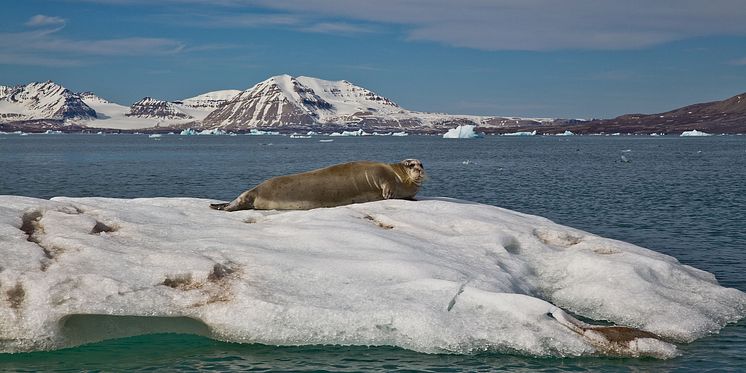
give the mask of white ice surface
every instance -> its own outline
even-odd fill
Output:
[[[571,131],[567,130],[562,133],[555,134],[557,135],[555,136],[571,136],[576,135]]]
[[[89,127],[127,130],[148,128],[158,126],[165,126],[178,125],[193,122],[197,119],[202,119],[209,113],[204,110],[197,110],[185,107],[183,111],[195,117],[191,119],[177,119],[147,118],[127,116],[130,111],[130,107],[98,99],[93,96],[83,98],[83,100],[86,104],[95,110],[97,114],[97,118],[93,120],[77,121],[79,123]]]
[[[555,306],[594,319],[647,330],[673,342],[690,342],[745,316],[746,293],[719,286],[713,275],[679,263],[675,258],[622,242],[608,239],[554,223],[546,219],[486,205],[446,199],[393,200],[306,211],[240,211],[231,213],[209,209],[209,200],[182,198],[121,199],[60,197],[49,200],[0,195],[0,352],[59,348],[114,337],[151,332],[182,331],[227,341],[281,345],[335,344],[344,345],[393,345],[416,351],[466,353],[486,350],[536,355],[573,356],[607,352],[546,314]],[[671,357],[674,345],[656,340],[638,341],[632,354]]]
[[[474,131],[475,125],[460,125],[455,128],[448,130],[443,136],[443,138],[474,138],[481,137]]]
[[[695,129],[696,130],[686,131],[682,132],[680,136],[683,137],[698,137],[711,136],[711,134],[705,132],[699,131]]]
[[[532,131],[522,131],[510,133],[506,133],[502,135],[504,136],[535,136],[537,133],[536,129]]]

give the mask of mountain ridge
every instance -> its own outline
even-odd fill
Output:
[[[169,101],[146,97],[128,106],[113,103],[90,92],[75,93],[51,81],[30,83],[13,87],[0,85],[0,131],[15,130],[41,131],[49,129],[72,130],[79,128],[97,128],[113,130],[140,130],[159,131],[191,128],[243,132],[258,129],[284,132],[358,130],[373,132],[407,131],[413,133],[441,133],[458,125],[476,125],[479,132],[494,133],[506,133],[538,130],[538,133],[550,134],[571,131],[575,133],[676,133],[694,129],[722,133],[746,133],[746,92],[723,100],[694,104],[655,114],[625,114],[615,118],[589,120],[463,115],[418,112],[406,109],[384,96],[345,80],[333,81],[304,76],[294,77],[284,74],[271,77],[244,90],[218,90],[175,101]]]

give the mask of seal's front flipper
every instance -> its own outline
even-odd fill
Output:
[[[210,208],[217,210],[225,210],[225,208],[230,204],[228,203],[219,203],[215,204],[210,204]]]

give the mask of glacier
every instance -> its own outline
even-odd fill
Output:
[[[305,211],[241,211],[229,213],[208,209],[211,200],[191,198],[140,198],[134,199],[54,197],[50,200],[16,196],[0,196],[0,352],[17,352],[56,349],[113,338],[157,332],[193,333],[224,341],[278,345],[389,345],[426,353],[472,353],[489,351],[541,356],[625,355],[667,358],[677,355],[676,345],[718,332],[721,328],[746,316],[746,293],[719,285],[713,275],[678,262],[674,257],[551,222],[547,219],[483,204],[444,198],[427,198],[417,201],[390,200]],[[642,338],[610,350],[598,330],[575,319],[573,313],[591,323],[607,322],[640,329],[659,338]]]

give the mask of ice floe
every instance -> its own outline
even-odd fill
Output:
[[[711,134],[704,132],[696,130],[686,131],[685,131],[681,133],[680,137],[698,137],[711,136]]]
[[[573,136],[576,134],[571,131],[567,130],[562,133],[559,133],[555,135],[557,136]],[[616,134],[612,134],[612,136],[616,135],[620,135],[617,133]]]
[[[532,131],[523,131],[508,133],[503,134],[503,136],[535,136],[537,133],[536,129]]]
[[[112,199],[59,197],[49,200],[0,195],[0,352],[54,349],[115,337],[163,331],[194,333],[225,341],[279,345],[390,345],[423,352],[467,353],[493,351],[545,356],[618,355],[669,357],[676,355],[675,343],[690,342],[746,316],[746,293],[719,286],[712,274],[679,263],[675,258],[620,241],[608,239],[554,223],[547,219],[486,205],[440,198],[413,201],[393,200],[306,211],[241,211],[229,213],[208,209],[211,200],[184,198]],[[570,312],[594,320],[608,320],[618,326],[594,326],[577,320]]]
[[[460,125],[455,128],[448,130],[443,136],[443,138],[478,138],[482,136],[474,131],[475,125]]]

